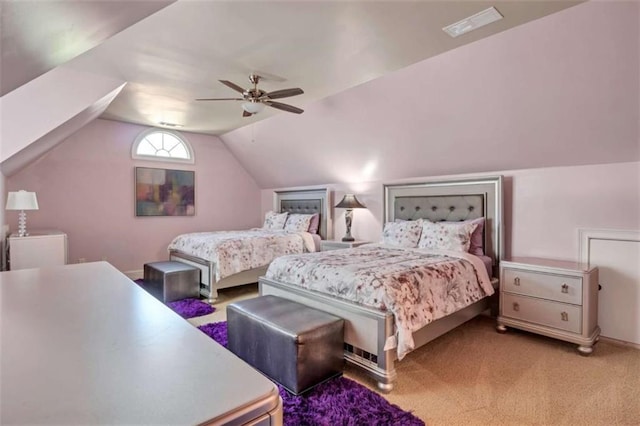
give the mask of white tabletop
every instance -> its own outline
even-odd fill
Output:
[[[273,383],[162,304],[105,261],[48,268],[20,270],[0,273],[0,391],[0,424],[198,424],[209,421],[238,421],[243,423],[278,408],[280,401],[277,388]]]

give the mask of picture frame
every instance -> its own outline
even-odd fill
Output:
[[[135,167],[135,215],[140,217],[157,216],[195,216],[195,171],[140,167]]]

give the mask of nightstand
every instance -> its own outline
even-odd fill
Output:
[[[536,258],[512,258],[511,261],[500,261],[500,291],[499,314],[497,321],[497,332],[506,332],[507,326],[578,344],[578,352],[583,355],[589,355],[593,350],[594,343],[598,340],[600,329],[597,323],[598,293],[598,269],[579,263]]]
[[[354,248],[362,245],[370,243],[369,241],[358,240],[350,242],[346,242],[339,240],[321,240],[321,251],[337,250],[338,249]]]

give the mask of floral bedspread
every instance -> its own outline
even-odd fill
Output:
[[[215,263],[215,279],[218,280],[239,272],[268,265],[273,259],[280,256],[315,251],[315,246],[311,234],[304,232],[286,232],[282,230],[268,230],[256,228],[251,230],[206,232],[183,234],[175,238],[170,244],[168,249],[177,251],[211,261]]]
[[[350,249],[321,252],[301,256],[295,255],[280,257],[272,262],[266,274],[267,278],[348,300],[362,305],[393,313],[395,321],[398,359],[402,358],[415,347],[412,333],[431,322],[461,309],[495,292],[481,259],[467,253],[422,249],[390,247],[378,244],[373,244]]]

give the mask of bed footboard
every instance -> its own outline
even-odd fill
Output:
[[[176,251],[172,250],[170,253],[170,260],[185,263],[200,269],[200,296],[207,298],[207,302],[213,304],[218,298],[218,290],[226,288],[238,286],[258,282],[259,277],[265,274],[268,267],[268,265],[233,274],[218,281],[215,279],[216,273],[215,274],[216,263],[210,261]]]
[[[377,387],[386,394],[393,389],[397,376],[395,365],[397,359],[395,345],[393,349],[384,350],[388,340],[394,338],[395,330],[392,314],[354,304],[325,295],[261,277],[259,281],[259,295],[275,295],[337,315],[345,320],[344,349],[345,361],[363,370],[377,382]],[[489,309],[491,305],[491,297],[486,297],[452,314],[431,323],[413,333],[416,348],[420,347]],[[495,286],[498,280],[493,280]]]
[[[198,268],[201,272],[200,277],[200,295],[207,298],[209,303],[212,303],[217,297],[217,292],[215,289],[215,263],[193,256],[188,255],[175,250],[169,250],[169,260],[185,263]]]

